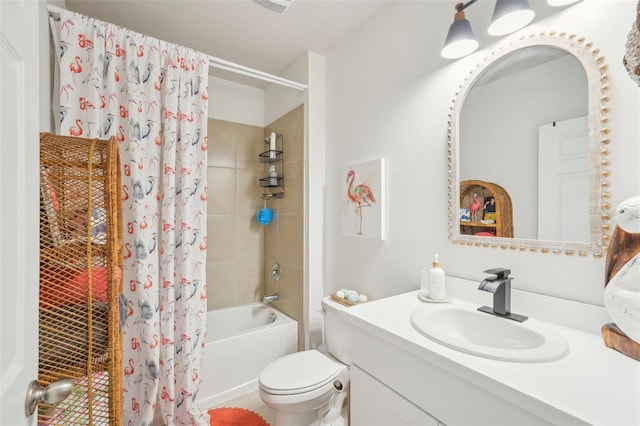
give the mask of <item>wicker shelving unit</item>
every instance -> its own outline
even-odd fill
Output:
[[[59,379],[71,379],[74,383],[73,393],[57,405],[40,404],[38,408],[38,424],[57,425],[122,425],[121,357],[122,353],[119,309],[122,268],[122,208],[118,146],[116,139],[104,140],[75,138],[42,133],[40,137],[40,262],[38,386],[43,387]]]
[[[467,180],[460,183],[460,209],[470,209],[469,217],[469,221],[460,220],[460,234],[471,235],[504,237],[513,238],[512,204],[510,196],[506,190],[497,184],[478,180]],[[492,197],[496,204],[490,209],[494,211],[488,213],[485,205]],[[480,208],[473,213],[472,205],[480,201]],[[489,213],[496,213],[492,215]]]

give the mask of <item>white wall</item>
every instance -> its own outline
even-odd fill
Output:
[[[442,43],[445,34],[428,38],[415,16],[427,14],[428,2],[393,2],[374,19],[327,57],[327,175],[325,231],[325,294],[343,287],[352,288],[377,298],[416,289],[420,270],[428,267],[433,253],[439,253],[442,264],[447,273],[479,281],[485,275],[481,271],[493,267],[508,267],[513,270],[514,287],[558,297],[602,305],[604,259],[574,257],[452,245],[447,238],[447,117],[452,99],[469,70],[497,46],[488,46],[474,54],[433,71],[424,57],[425,43]],[[640,90],[627,76],[621,64],[626,36],[635,15],[636,0],[584,0],[510,37],[543,30],[557,30],[577,33],[600,48],[610,66],[611,132],[610,158],[612,163],[611,191],[613,205],[632,195],[640,193],[639,141]],[[381,242],[340,236],[339,211],[341,169],[346,163],[368,160],[377,157],[387,158],[387,194],[388,240]]]
[[[306,103],[308,92],[273,84],[271,84],[265,88],[265,125],[269,124],[281,117],[301,104]],[[299,58],[284,72],[279,76],[303,84],[307,84],[309,76],[309,57],[306,53]]]
[[[209,75],[208,86],[209,105],[208,108],[208,117],[216,119],[261,127],[265,127],[265,91],[261,89],[210,76]]]
[[[322,342],[322,317],[319,311],[324,294],[324,231],[322,225],[324,221],[325,155],[326,150],[325,145],[326,116],[325,103],[325,58],[313,52],[307,52],[286,70],[281,76],[297,82],[308,84],[308,89],[304,92],[273,85],[266,88],[266,97],[265,106],[267,123],[271,122],[299,105],[304,104],[305,115],[304,184],[304,282],[299,284],[304,286],[304,320],[305,346],[310,349]]]
[[[305,107],[305,240],[305,281],[307,293],[305,310],[308,314],[306,324],[307,330],[306,349],[311,348],[323,341],[322,331],[323,327],[322,315],[320,314],[321,298],[325,296],[324,289],[324,227],[317,224],[324,224],[324,198],[326,179],[325,159],[326,153],[326,78],[325,57],[309,52],[309,78],[308,101]]]

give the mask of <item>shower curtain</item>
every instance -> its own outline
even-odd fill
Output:
[[[208,56],[184,47],[162,41],[71,12],[61,13],[59,54],[60,78],[59,120],[62,134],[103,139],[114,135],[119,140],[122,180],[124,239],[124,285],[127,302],[125,324],[123,328],[123,407],[125,424],[150,425],[157,403],[166,425],[208,425],[208,415],[201,410],[196,401],[200,380],[198,373],[203,357],[207,301],[205,279],[206,245],[207,96]]]

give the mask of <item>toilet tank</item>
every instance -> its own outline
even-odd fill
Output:
[[[342,319],[342,314],[347,307],[334,301],[329,297],[324,297],[321,302],[322,306],[324,321],[324,326],[325,342],[329,353],[344,364],[351,365],[351,326]]]

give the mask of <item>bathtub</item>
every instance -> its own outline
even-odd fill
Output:
[[[201,367],[201,386],[197,397],[202,409],[223,403],[238,396],[257,390],[259,374],[268,363],[282,356],[297,351],[298,326],[296,321],[270,306],[259,303],[208,311],[207,316],[207,337],[205,341],[204,360]]]

